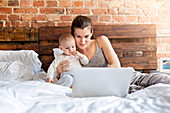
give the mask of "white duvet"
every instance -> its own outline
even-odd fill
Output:
[[[127,95],[127,97],[125,98],[121,98],[113,96],[105,97],[78,98],[73,98],[69,96],[71,93],[71,89],[70,89],[66,87],[56,85],[51,83],[47,83],[42,81],[33,81],[15,82],[17,81],[9,82],[5,81],[0,81],[0,113],[61,113],[65,112],[76,113],[170,113],[170,85],[162,84],[157,84],[131,94]]]

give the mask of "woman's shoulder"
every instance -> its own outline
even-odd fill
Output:
[[[107,37],[104,35],[101,36],[96,39],[96,40],[99,47],[102,48],[102,45],[106,43],[108,41],[108,37]]]

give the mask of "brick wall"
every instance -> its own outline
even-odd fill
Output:
[[[157,24],[157,44],[158,48],[157,52],[158,62],[160,57],[170,57],[170,0],[0,0],[0,27],[18,27],[27,26],[31,27],[52,26],[65,26],[70,25],[75,16],[80,14],[88,16],[93,20],[95,25],[102,24],[107,24],[105,25],[114,24]]]

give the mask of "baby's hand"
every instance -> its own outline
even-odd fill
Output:
[[[77,55],[78,57],[78,51],[75,51],[71,54],[76,57]]]
[[[79,53],[81,52],[75,51],[73,52],[73,56],[77,57],[75,56],[77,56],[81,59],[83,59],[83,54]]]

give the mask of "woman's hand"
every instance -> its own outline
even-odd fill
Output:
[[[58,64],[57,71],[58,76],[60,79],[60,74],[64,72],[67,72],[69,70],[65,70],[69,67],[70,62],[67,60],[65,60],[63,61]],[[58,78],[57,77],[57,79],[58,79]]]

